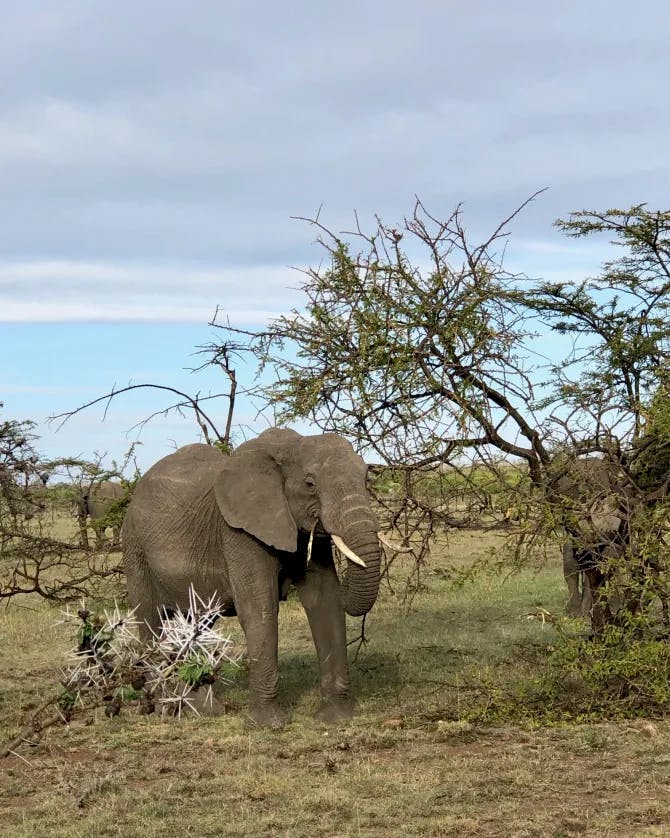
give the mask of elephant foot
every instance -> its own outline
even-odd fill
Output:
[[[267,727],[273,729],[281,729],[286,725],[288,720],[285,711],[279,706],[278,702],[265,702],[254,704],[250,706],[245,724],[247,728],[260,727]]]
[[[333,724],[350,720],[354,714],[354,703],[353,699],[349,698],[326,699],[322,698],[320,705],[316,713],[317,720],[327,724]]]

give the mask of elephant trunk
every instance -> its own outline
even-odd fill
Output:
[[[366,539],[365,543],[359,545],[349,540],[348,545],[353,544],[352,549],[365,563],[365,568],[349,562],[343,582],[344,603],[345,611],[352,616],[361,616],[365,614],[372,608],[377,597],[380,579],[380,564],[381,554],[376,532],[372,532],[373,542]]]
[[[332,535],[340,537],[348,549],[354,553],[363,562],[364,566],[349,560],[346,573],[342,582],[345,611],[352,616],[362,616],[372,608],[377,597],[380,579],[381,550],[377,534],[377,524],[367,501],[363,504],[358,497],[358,503],[352,503],[351,508],[339,508],[336,516],[322,515],[322,522],[326,530]]]

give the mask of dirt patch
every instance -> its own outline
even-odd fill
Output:
[[[437,728],[384,729],[382,722],[364,729],[353,725],[333,731],[302,727],[276,734],[245,733],[235,723],[204,721],[171,725],[113,726],[102,723],[71,733],[81,739],[66,745],[54,731],[36,751],[5,759],[0,777],[3,823],[17,828],[16,836],[57,834],[55,816],[70,813],[92,830],[105,812],[120,826],[134,812],[135,821],[152,823],[147,835],[168,835],[155,819],[158,803],[174,825],[188,823],[203,834],[321,836],[357,834],[467,835],[478,836],[661,835],[670,819],[670,723],[656,723],[653,737],[631,724],[590,726],[531,732],[515,730],[466,730],[455,736]],[[238,830],[209,832],[223,809],[238,823]],[[107,739],[107,748],[100,747],[95,739]]]

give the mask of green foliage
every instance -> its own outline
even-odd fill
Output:
[[[670,711],[670,647],[665,640],[643,638],[635,639],[628,627],[608,626],[602,636],[596,640],[573,640],[562,643],[550,654],[544,674],[529,685],[527,694],[538,715],[557,713],[575,719],[629,718],[639,716],[666,716]]]
[[[510,277],[503,267],[494,246],[507,235],[504,224],[481,246],[472,246],[465,235],[459,207],[445,222],[434,219],[418,201],[413,214],[400,228],[387,227],[380,220],[370,235],[360,231],[345,239],[314,222],[324,234],[321,242],[328,258],[324,266],[307,271],[304,307],[274,321],[257,334],[229,328],[225,331],[249,335],[248,348],[262,367],[272,366],[274,383],[258,392],[278,411],[281,422],[305,416],[326,431],[341,431],[356,438],[367,453],[388,464],[437,463],[472,447],[484,434],[504,453],[518,453],[515,436],[527,438],[530,430],[520,413],[509,410],[512,428],[499,426],[493,414],[527,398],[528,388],[516,347],[522,345],[528,329],[506,298]],[[517,378],[503,393],[493,380],[512,381]],[[413,260],[417,250],[426,258],[420,269]]]
[[[2,538],[5,527],[14,531],[25,523],[26,517],[34,513],[35,505],[31,501],[30,493],[28,488],[31,480],[36,480],[40,470],[40,459],[34,447],[37,438],[34,432],[34,423],[27,420],[22,421],[10,419],[0,421],[0,538]]]
[[[197,653],[191,653],[185,661],[178,668],[177,674],[180,679],[190,686],[194,687],[213,683],[216,679],[216,674],[210,662],[205,658]]]
[[[230,455],[233,451],[233,447],[232,443],[228,440],[222,439],[217,439],[211,444],[216,448],[226,455]]]
[[[99,520],[98,525],[104,527],[120,527],[123,522],[127,508],[132,498],[132,492],[139,477],[132,481],[123,481],[124,495],[119,499],[114,501],[111,505],[106,515]]]
[[[128,684],[129,685],[123,685],[115,691],[115,695],[124,703],[130,703],[138,701],[144,697],[144,693],[135,689],[133,686]]]
[[[592,639],[562,633],[557,643],[537,653],[533,672],[522,674],[512,681],[500,681],[493,672],[478,673],[474,679],[479,688],[478,699],[466,710],[465,717],[476,723],[521,723],[532,727],[568,721],[600,721],[642,717],[660,718],[670,716],[670,646],[666,640],[647,636],[636,637],[628,625],[607,627],[602,636]]]
[[[661,507],[670,485],[670,410],[664,378],[670,355],[670,212],[648,210],[642,203],[625,210],[581,211],[555,223],[567,237],[608,236],[617,248],[616,257],[604,263],[598,276],[547,282],[513,275],[503,265],[510,223],[528,200],[480,243],[469,241],[460,206],[445,218],[436,218],[417,200],[412,214],[393,227],[376,218],[367,231],[357,222],[352,233],[336,233],[314,218],[324,259],[304,273],[304,305],[257,331],[223,329],[247,340],[243,348],[272,371],[272,383],[255,391],[283,421],[306,418],[323,430],[341,432],[352,438],[365,458],[390,469],[374,475],[371,484],[387,514],[384,522],[401,534],[404,543],[422,544],[415,553],[417,580],[432,536],[440,528],[515,526],[519,535],[514,558],[517,565],[538,553],[538,546],[570,530],[576,549],[630,563],[630,572],[617,575],[624,597],[635,596],[642,611],[656,602],[660,592],[667,514]],[[616,472],[615,485],[605,487],[585,482],[579,492],[556,491],[558,465],[573,466],[582,454],[606,456]],[[550,329],[560,338],[556,343],[563,356],[548,362],[541,343]]]
[[[559,333],[571,336],[575,341],[575,351],[552,368],[555,390],[554,401],[609,414],[611,431],[625,418],[633,420],[627,428],[617,428],[616,436],[620,438],[622,432],[636,440],[642,431],[645,410],[654,396],[668,358],[670,337],[670,212],[648,210],[640,203],[626,210],[582,211],[573,213],[566,219],[555,223],[566,235],[577,238],[605,234],[613,237],[612,243],[625,251],[622,256],[604,263],[600,276],[567,282],[540,282],[521,295],[525,304],[538,313]]]
[[[631,470],[638,485],[646,492],[654,492],[665,487],[670,476],[670,396],[667,379],[664,375],[644,416],[644,426],[642,434],[633,453]]]
[[[84,649],[90,648],[92,640],[100,630],[101,625],[97,620],[94,624],[94,617],[93,619],[87,610],[81,610],[79,613],[82,622],[77,632],[77,644],[80,651]]]
[[[70,710],[76,705],[78,698],[77,692],[68,690],[64,690],[59,696],[57,702],[58,702],[58,706],[65,710]]]

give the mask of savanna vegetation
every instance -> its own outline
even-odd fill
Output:
[[[120,714],[108,719],[102,706],[88,713],[75,712],[68,723],[35,736],[4,760],[0,772],[0,833],[15,836],[141,835],[171,837],[179,827],[185,834],[326,836],[373,835],[663,835],[670,813],[668,801],[670,721],[631,714],[627,701],[610,688],[609,716],[621,714],[619,721],[602,721],[603,689],[551,669],[551,649],[557,649],[563,632],[586,634],[585,623],[572,620],[557,628],[550,615],[560,615],[566,598],[557,549],[548,563],[513,574],[479,574],[473,582],[453,587],[450,568],[466,568],[500,552],[502,536],[463,530],[435,548],[420,588],[409,603],[404,590],[413,565],[408,556],[398,558],[367,622],[368,645],[352,651],[352,674],[359,703],[354,721],[334,728],[315,724],[312,715],[319,693],[313,645],[304,613],[296,598],[282,604],[280,614],[281,691],[293,717],[292,725],[279,733],[245,729],[246,672],[243,667],[221,693],[227,707],[224,716],[172,718],[140,714],[139,702],[130,702]],[[16,599],[2,615],[2,645],[0,653],[1,737],[8,740],[56,683],[63,652],[72,646],[72,628],[53,625],[60,616],[56,609],[32,595],[20,605]],[[242,637],[235,620],[225,620],[221,629],[240,644]],[[349,620],[352,640],[360,633],[360,620]],[[559,721],[576,713],[578,724]]]
[[[550,283],[510,274],[503,264],[511,216],[480,244],[469,242],[460,208],[441,221],[419,203],[401,224],[339,234],[312,218],[327,259],[304,276],[305,306],[253,332],[226,326],[221,341],[203,348],[207,362],[220,366],[229,384],[225,425],[220,433],[199,399],[180,394],[176,409],[192,409],[205,440],[229,450],[234,443],[235,358],[250,353],[266,380],[246,392],[285,422],[308,421],[314,428],[346,434],[372,464],[370,482],[383,530],[389,534],[379,600],[364,622],[349,618],[350,655],[359,711],[353,722],[328,728],[311,720],[318,689],[313,649],[304,612],[294,598],[281,606],[282,695],[294,720],[285,731],[268,733],[243,727],[247,668],[231,666],[216,691],[224,715],[176,718],[149,711],[131,671],[97,691],[68,691],[60,671],[65,651],[90,636],[96,613],[124,600],[118,545],[92,546],[83,540],[72,499],[87,480],[123,478],[132,488],[132,460],[105,472],[99,463],[40,459],[30,423],[9,420],[0,425],[0,707],[0,742],[11,743],[0,767],[0,833],[15,835],[388,835],[663,835],[669,821],[670,668],[667,565],[670,458],[669,346],[670,214],[636,206],[627,211],[579,212],[557,224],[569,236],[609,235],[620,250],[597,277]],[[560,547],[567,538],[595,596],[592,618],[567,619]],[[83,627],[59,624],[59,608],[86,595]],[[240,651],[244,640],[235,620],[218,622]],[[179,669],[191,680],[213,675],[190,661]],[[606,481],[590,478],[589,457],[606,465]],[[548,358],[542,347],[554,335],[558,353]]]
[[[286,421],[305,418],[323,430],[351,434],[369,457],[390,468],[411,470],[403,485],[403,508],[422,511],[422,520],[451,528],[468,525],[484,510],[518,523],[517,555],[566,533],[594,594],[593,627],[598,635],[616,622],[638,631],[655,624],[659,602],[668,620],[664,545],[667,538],[670,436],[667,364],[670,334],[670,213],[650,211],[640,204],[627,210],[579,211],[556,223],[568,237],[609,236],[621,255],[605,263],[599,276],[550,283],[509,273],[504,261],[512,214],[481,244],[470,241],[459,206],[445,221],[435,217],[418,201],[411,216],[395,227],[378,220],[373,229],[339,234],[312,218],[325,258],[305,274],[305,309],[278,318],[256,332],[222,325],[224,350],[249,352],[264,370],[272,369],[271,385],[258,385],[254,394]],[[425,470],[446,470],[459,475],[460,487],[440,502],[424,502]],[[556,346],[550,358],[544,348],[551,337]],[[623,607],[613,608],[615,586]],[[584,458],[590,456],[596,465],[585,469]]]

